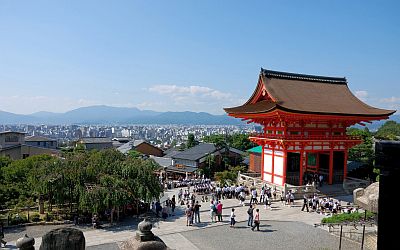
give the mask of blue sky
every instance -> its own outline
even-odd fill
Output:
[[[223,108],[242,104],[253,93],[261,67],[276,70],[319,75],[347,77],[350,89],[368,104],[383,108],[398,109],[400,105],[400,81],[398,76],[400,68],[400,1],[172,1],[0,1],[0,110],[24,114],[40,111],[63,112],[79,107],[99,104],[165,111],[201,111],[222,115]]]

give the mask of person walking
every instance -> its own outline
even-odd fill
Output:
[[[216,205],[217,210],[217,214],[218,222],[222,222],[222,215],[223,205],[219,199],[217,206]]]
[[[248,217],[248,226],[251,227],[253,226],[253,215],[254,217],[253,212],[254,209],[252,205],[251,204],[247,211]]]
[[[171,200],[172,215],[174,216],[175,215],[176,201],[175,195],[174,194]]]
[[[235,210],[236,209],[232,208],[230,218],[230,227],[234,227],[234,226],[236,222],[235,218],[236,216],[234,212]]]
[[[259,231],[260,219],[259,209],[256,209],[256,211],[253,218],[254,224],[251,229],[253,232],[254,230],[257,226],[257,231]]]
[[[308,199],[306,195],[304,193],[303,200],[303,205],[301,211],[304,211],[304,208],[306,208],[308,213],[309,211]]]
[[[194,206],[194,217],[195,223],[201,223],[200,218],[200,208],[201,206],[197,200]]]

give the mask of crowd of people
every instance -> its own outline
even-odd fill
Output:
[[[247,210],[248,218],[248,226],[253,230],[259,230],[260,222],[260,208],[273,210],[273,202],[281,202],[282,206],[293,207],[295,200],[295,193],[291,190],[284,191],[278,190],[276,186],[272,186],[264,185],[258,189],[253,186],[249,187],[242,185],[229,185],[221,186],[209,179],[200,178],[202,179],[183,179],[175,183],[179,188],[176,200],[174,195],[166,200],[163,207],[159,201],[153,203],[152,208],[156,214],[164,219],[170,216],[173,216],[176,204],[180,205],[184,211],[186,218],[186,226],[192,226],[201,222],[200,213],[200,207],[209,206],[209,214],[211,223],[223,222],[223,201],[227,199],[236,199],[241,206],[250,205]],[[356,210],[352,209],[343,209],[339,202],[331,198],[321,197],[314,193],[310,195],[306,193],[303,197],[303,205],[300,211],[315,212],[325,214],[333,214],[343,212],[352,212]],[[229,218],[231,227],[235,227],[236,219],[235,209],[232,207]],[[322,180],[318,175],[313,176],[309,176],[308,181],[317,181],[319,185]]]

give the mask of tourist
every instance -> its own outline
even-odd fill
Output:
[[[216,216],[217,210],[216,205],[215,205],[213,200],[211,200],[210,205],[210,212],[211,222],[216,222]]]
[[[99,223],[98,219],[97,214],[94,214],[92,218],[92,225],[93,229],[94,229],[99,227]]]
[[[257,191],[254,187],[254,189],[252,189],[251,193],[251,197],[250,204],[252,204],[252,202],[257,203]]]
[[[4,226],[2,221],[0,221],[0,248],[2,243],[4,246],[5,247],[6,247],[6,243],[8,242],[4,241]]]
[[[171,200],[172,215],[176,215],[174,213],[176,205],[176,199],[174,194]]]
[[[201,223],[200,218],[200,208],[201,206],[197,200],[194,206],[194,219],[196,223]]]
[[[223,221],[222,219],[222,215],[223,205],[219,199],[217,206],[216,205],[217,211],[218,222],[222,222]]]
[[[236,215],[234,213],[235,209],[233,208],[232,207],[230,218],[230,227],[234,227],[235,223],[236,223],[235,219]]]
[[[165,204],[162,208],[162,217],[165,221],[168,216],[168,206],[166,205]]]
[[[323,178],[324,178],[322,174],[320,174],[319,177],[319,186],[322,187],[323,182]]]
[[[273,191],[274,201],[276,201],[277,191],[276,186],[275,186]]]
[[[254,215],[253,222],[254,220],[254,224],[251,229],[253,232],[254,230],[257,226],[257,231],[259,231],[260,219],[259,209],[256,209],[256,211]]]
[[[307,212],[309,212],[309,208],[308,199],[306,195],[307,194],[304,194],[303,199],[303,205],[301,211],[304,211],[304,208],[308,209],[307,210]]]
[[[259,201],[260,203],[264,203],[265,195],[265,189],[263,186],[260,192],[260,200]]]
[[[265,198],[264,209],[267,209],[268,206],[271,211],[272,209],[271,202],[272,204],[271,199],[267,194]]]
[[[253,226],[253,215],[254,217],[253,212],[254,209],[252,205],[251,204],[247,211],[248,217],[248,226],[251,227]]]
[[[284,205],[285,204],[284,200],[285,202],[285,194],[283,190],[282,189],[280,197],[281,201],[281,204]]]
[[[191,210],[190,205],[187,205],[187,207],[185,211],[186,219],[186,224],[187,226],[191,226],[192,218],[191,219],[192,215],[192,208]]]
[[[243,190],[242,190],[239,195],[238,197],[240,201],[239,204],[240,205],[245,206],[245,202],[244,204],[245,200],[245,194]]]

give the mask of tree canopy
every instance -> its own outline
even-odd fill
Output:
[[[21,160],[11,161],[0,157],[0,175],[3,180],[0,184],[0,199],[8,207],[18,204],[22,200],[36,200],[39,196],[48,201],[51,210],[51,204],[75,204],[83,211],[96,212],[128,204],[134,201],[141,201],[148,202],[159,197],[162,190],[154,172],[159,166],[152,160],[122,154],[113,149],[98,151],[82,151],[66,152],[63,158],[58,158],[44,155],[31,157]]]
[[[390,121],[392,120],[388,121],[383,125],[379,128],[375,135],[375,138],[379,139],[392,140],[399,140],[400,136],[400,124],[394,121]]]
[[[216,145],[221,145],[226,144],[227,146],[235,148],[244,151],[256,146],[254,143],[249,140],[249,134],[244,134],[236,133],[231,135],[227,135],[217,134],[203,137],[203,141],[209,143],[213,143]]]

